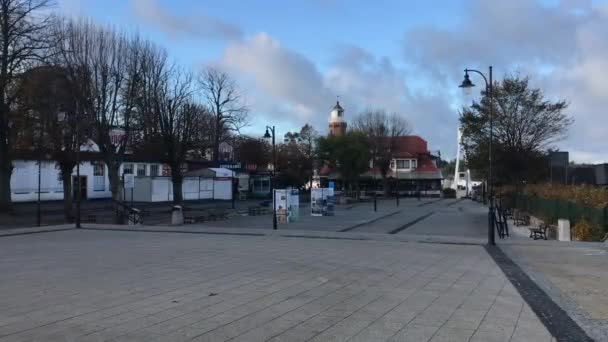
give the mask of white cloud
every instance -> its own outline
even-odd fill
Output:
[[[336,95],[340,95],[348,120],[365,108],[382,108],[400,113],[410,120],[416,133],[426,138],[431,149],[441,149],[444,156],[450,157],[455,154],[457,108],[471,100],[455,96],[464,67],[486,68],[493,64],[496,80],[505,74],[517,71],[531,76],[531,85],[542,88],[549,99],[567,99],[571,104],[569,110],[576,121],[567,139],[557,145],[562,149],[571,151],[571,158],[583,161],[608,161],[608,131],[605,125],[608,115],[608,78],[602,74],[608,67],[608,6],[595,4],[588,0],[565,0],[557,5],[550,6],[529,0],[490,2],[483,0],[469,0],[461,26],[448,30],[440,30],[430,26],[421,26],[405,33],[403,67],[386,57],[379,56],[356,46],[343,46],[335,50],[335,59],[322,71],[307,57],[282,45],[267,33],[260,33],[228,45],[218,63],[235,73],[250,94],[252,111],[289,123],[293,128],[308,121],[323,131]]]
[[[221,64],[225,67],[234,71],[244,78],[251,78],[254,86],[279,103],[286,104],[294,117],[284,117],[285,112],[278,113],[283,119],[301,122],[314,119],[317,114],[327,111],[330,106],[333,95],[331,90],[325,87],[322,76],[313,63],[303,56],[291,50],[282,47],[280,43],[265,33],[260,33],[242,42],[234,42],[227,47],[221,59]],[[276,104],[270,108],[254,108],[254,110],[276,110]]]
[[[130,0],[131,7],[134,14],[139,18],[146,23],[154,26],[166,33],[174,37],[188,36],[197,39],[240,39],[242,36],[242,31],[238,26],[216,19],[201,13],[190,14],[186,16],[181,16],[172,12],[169,8],[164,8],[155,0]]]
[[[413,94],[406,83],[408,76],[405,71],[397,67],[387,57],[376,57],[364,49],[354,46],[341,47],[337,52],[333,61],[326,71],[321,72],[314,63],[301,54],[284,47],[277,41],[265,33],[260,33],[244,41],[234,42],[227,47],[218,64],[234,73],[248,90],[251,100],[251,108],[254,113],[262,113],[284,122],[287,127],[297,127],[305,123],[312,123],[321,133],[325,131],[329,114],[337,95],[346,110],[346,117],[349,121],[361,111],[370,108],[380,108],[397,113],[408,119],[414,128],[414,132],[428,139],[432,149],[446,149],[448,155],[456,152],[451,150],[456,137],[457,117],[455,112],[449,108],[447,99],[432,95]],[[441,128],[437,128],[437,122],[442,122]]]
[[[608,103],[608,79],[602,75],[608,67],[608,5],[595,5],[589,0],[567,0],[555,6],[548,6],[536,1],[520,0],[493,2],[481,0],[468,1],[467,14],[463,19],[461,26],[449,31],[425,26],[405,33],[404,60],[413,66],[418,74],[438,82],[442,88],[453,87],[459,82],[465,67],[484,68],[493,64],[497,80],[503,74],[519,71],[531,76],[532,85],[541,87],[548,98],[570,101],[569,111],[575,120],[567,139],[557,144],[560,149],[572,151],[571,158],[575,160],[608,160],[608,128],[602,123],[606,122]],[[450,96],[446,90],[444,97]]]

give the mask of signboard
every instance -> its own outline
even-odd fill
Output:
[[[311,216],[333,216],[334,212],[335,197],[334,196],[334,189],[330,188],[312,188],[311,191]]]
[[[277,215],[277,219],[279,223],[294,222],[298,220],[299,216],[299,193],[297,189],[275,189],[274,194],[275,206]]]
[[[299,218],[299,193],[298,189],[291,189],[289,194],[288,201],[288,221],[291,222],[296,222]]]
[[[124,129],[118,128],[112,128],[109,133],[110,139],[112,145],[117,147],[122,145],[126,143],[126,132]]]
[[[123,185],[124,189],[132,189],[134,188],[134,184],[135,178],[133,174],[124,174],[123,177]]]

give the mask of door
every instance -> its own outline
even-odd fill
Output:
[[[81,200],[85,200],[87,197],[87,176],[80,176],[80,195]],[[73,199],[76,200],[78,195],[78,188],[77,190],[78,184],[78,180],[77,176],[73,176],[72,179]]]

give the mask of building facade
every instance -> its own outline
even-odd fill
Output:
[[[436,162],[439,157],[434,155],[429,151],[427,141],[417,135],[395,137],[395,150],[390,165],[390,170],[386,176],[390,192],[398,192],[403,195],[414,195],[439,196],[441,192],[441,185],[443,178],[441,170],[437,167]],[[360,176],[360,188],[365,191],[383,191],[385,183],[380,171],[370,160],[370,169]],[[338,101],[330,113],[328,136],[339,136],[346,133],[347,123],[344,116],[345,112]],[[320,186],[334,185],[339,192],[346,185],[342,183],[339,173],[325,165],[319,172],[319,182]]]
[[[56,166],[56,162],[51,160],[44,160],[40,162],[40,168],[37,160],[20,159],[13,161],[13,172],[11,178],[11,198],[13,202],[23,202],[36,201],[38,197],[38,191],[40,187],[40,199],[44,201],[53,200],[63,200],[64,196],[63,189],[63,184],[59,170]],[[106,164],[99,160],[86,160],[80,164],[80,195],[82,199],[95,199],[112,198]],[[167,175],[167,170],[161,163],[129,160],[122,164],[119,171],[119,175],[128,174],[133,174],[140,177],[145,176],[160,176]],[[72,179],[73,198],[76,198],[77,191],[76,186],[78,184],[76,168],[74,168],[71,179]]]

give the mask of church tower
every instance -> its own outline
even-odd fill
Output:
[[[346,121],[344,119],[344,109],[340,105],[339,100],[333,108],[330,115],[329,124],[329,136],[341,136],[345,134],[347,125]]]

